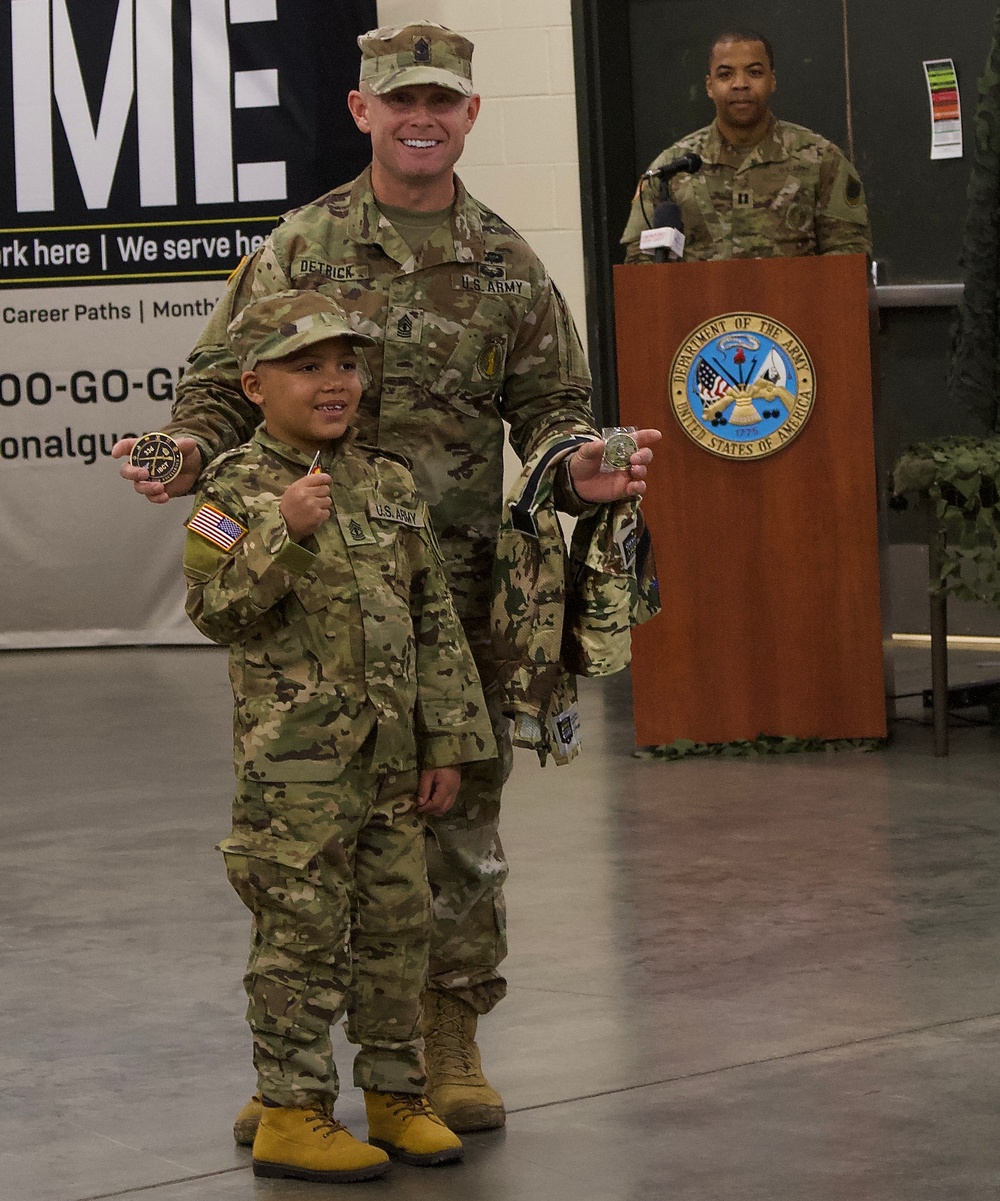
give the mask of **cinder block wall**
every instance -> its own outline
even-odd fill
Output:
[[[422,18],[435,21],[466,34],[476,45],[473,61],[475,87],[484,99],[480,115],[457,169],[471,193],[494,209],[524,236],[541,258],[567,300],[582,336],[585,332],[585,302],[570,0],[379,0],[378,9],[380,25],[395,25]]]

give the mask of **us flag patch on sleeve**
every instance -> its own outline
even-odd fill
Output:
[[[248,529],[221,511],[209,504],[202,504],[186,524],[187,528],[224,550],[229,552],[245,535]]]

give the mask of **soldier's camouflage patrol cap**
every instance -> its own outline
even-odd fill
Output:
[[[335,337],[349,337],[353,345],[376,345],[376,339],[356,331],[337,304],[324,294],[315,290],[297,290],[277,293],[249,302],[227,328],[229,345],[242,370],[252,370],[256,363],[282,358],[308,345]]]
[[[470,97],[473,93],[471,62],[474,44],[461,35],[437,23],[422,21],[401,26],[380,28],[359,36],[358,41],[362,53],[360,85],[378,96],[403,87],[424,84],[435,84]]]

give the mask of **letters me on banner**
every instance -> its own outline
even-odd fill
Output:
[[[372,0],[0,0],[0,132],[8,182],[0,194],[0,542],[0,648],[204,641],[183,618],[180,561],[186,500],[153,507],[133,494],[109,454],[115,440],[165,425],[184,362],[239,259],[263,243],[277,216],[359,173],[370,152],[347,113],[346,96],[358,77],[357,35],[378,24]]]

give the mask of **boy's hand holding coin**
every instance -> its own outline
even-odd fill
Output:
[[[279,503],[279,508],[292,541],[298,542],[316,531],[329,517],[332,511],[332,499],[330,493],[331,476],[325,473],[314,474],[310,473],[295,481],[287,487]]]

